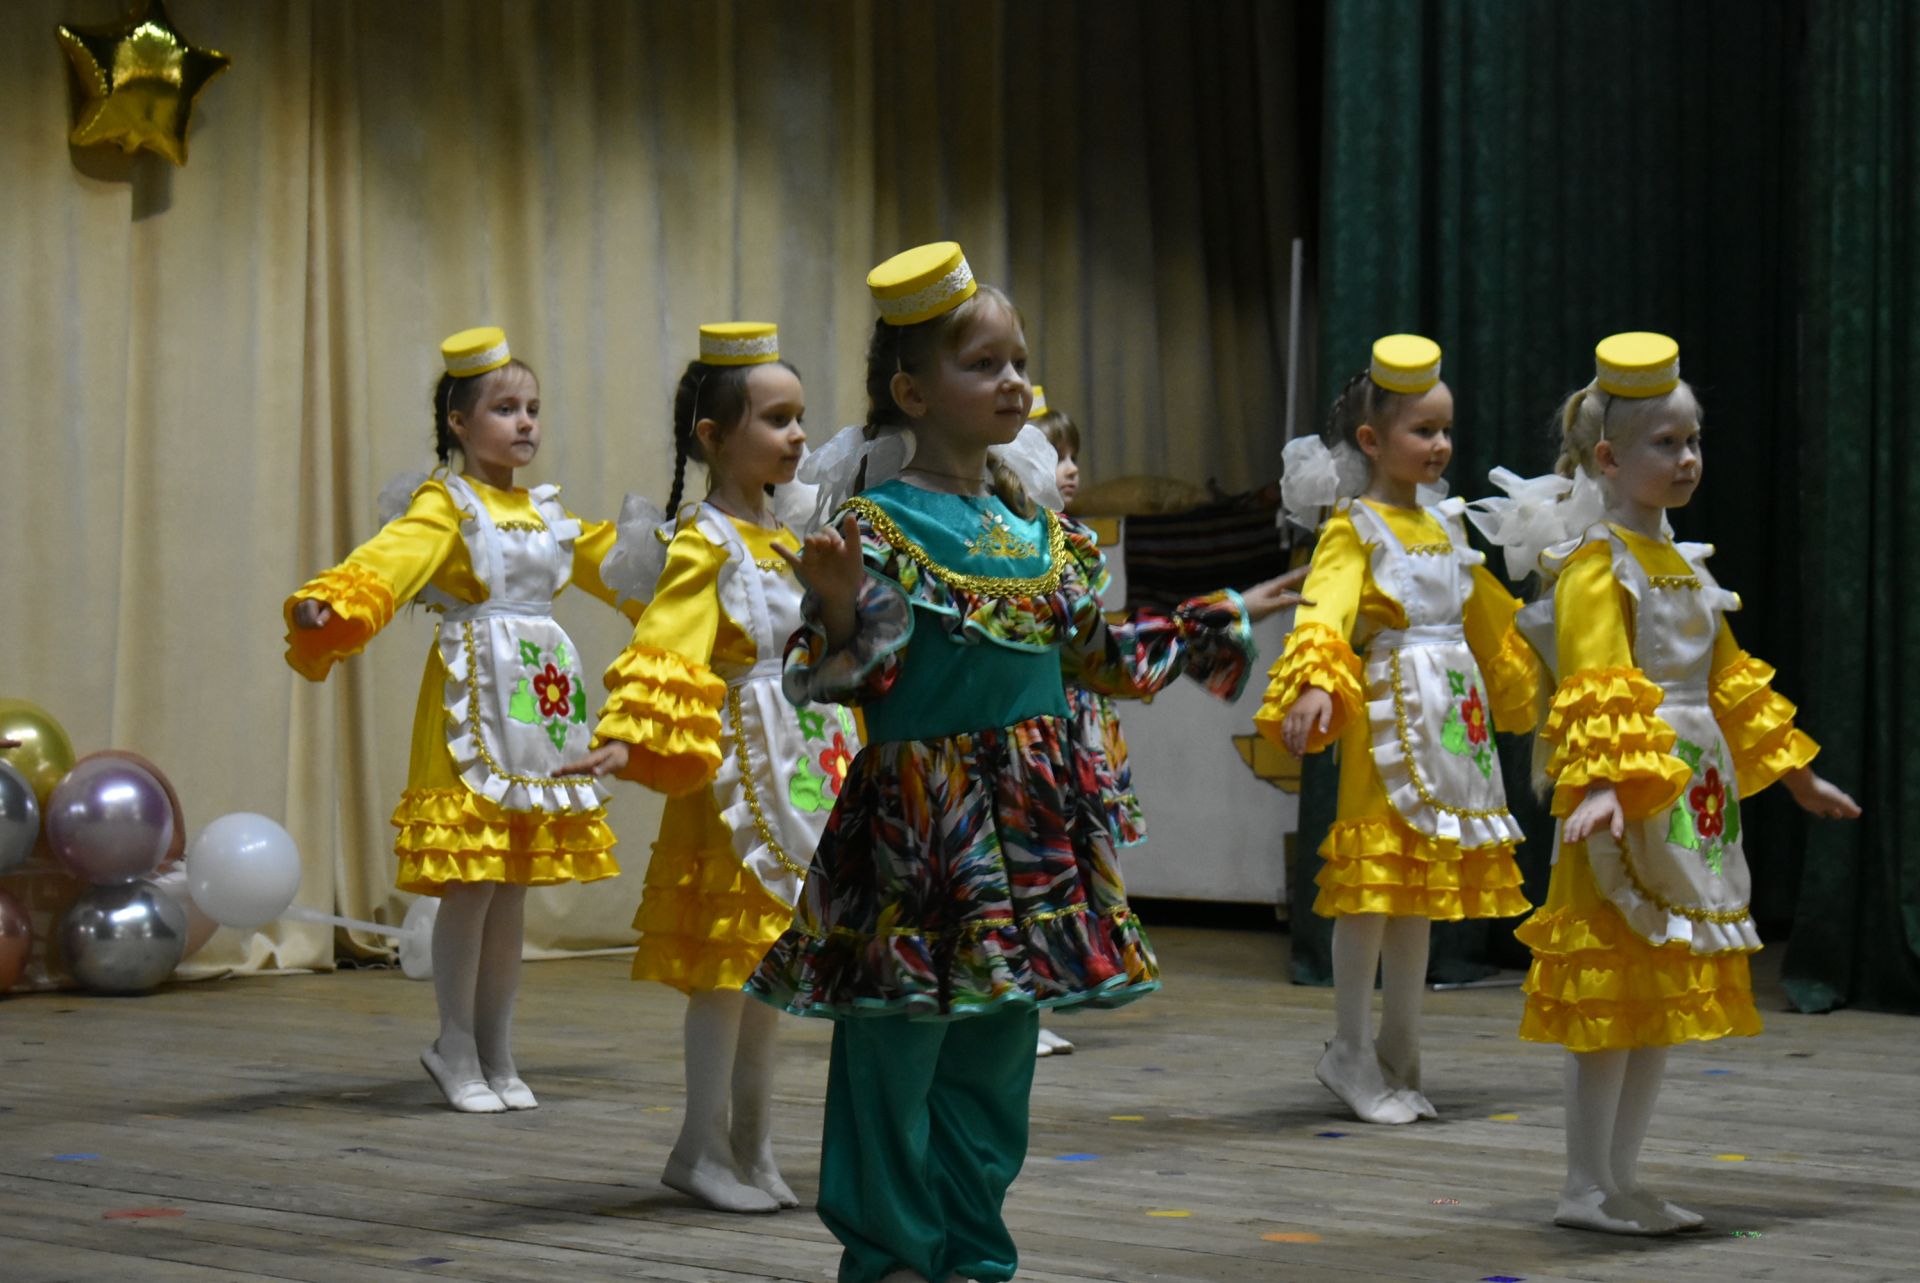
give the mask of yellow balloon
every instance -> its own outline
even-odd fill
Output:
[[[51,790],[75,764],[74,753],[66,732],[48,712],[32,702],[21,699],[0,699],[0,740],[17,740],[18,747],[0,749],[0,755],[27,779],[43,806]]]
[[[70,133],[70,141],[78,146],[112,142],[129,154],[142,147],[157,151],[178,165],[186,164],[187,132],[193,107],[205,84],[227,67],[231,59],[218,51],[192,46],[172,25],[161,0],[137,0],[130,14],[120,22],[96,27],[62,24],[56,30],[85,98],[80,117]]]

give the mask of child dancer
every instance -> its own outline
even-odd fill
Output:
[[[858,744],[851,713],[826,704],[789,705],[779,688],[783,648],[800,623],[800,585],[774,548],[800,542],[773,516],[772,489],[791,482],[805,445],[803,387],[793,367],[779,358],[777,330],[768,323],[702,325],[699,355],[679,380],[672,418],[677,460],[669,505],[679,518],[656,531],[651,521],[637,523],[641,549],[665,549],[635,588],[651,599],[629,646],[605,675],[610,694],[595,734],[600,747],[574,765],[598,775],[611,771],[669,795],[635,926],[641,933],[632,976],[667,984],[688,994],[684,1048],[687,1111],[662,1182],[724,1212],[769,1212],[798,1203],[777,1169],[770,1140],[777,1011],[746,999],[741,984],[790,922],[811,855]],[[710,486],[704,502],[679,508],[687,459],[706,464]]]
[[[617,875],[599,784],[586,775],[552,776],[557,765],[587,748],[590,728],[578,656],[551,612],[552,599],[570,582],[613,604],[597,568],[616,538],[614,523],[584,524],[558,503],[558,486],[514,487],[514,473],[534,461],[541,439],[539,387],[531,368],[511,357],[503,331],[488,327],[456,333],[441,345],[446,372],[434,393],[436,452],[444,467],[431,478],[408,478],[408,495],[375,536],[286,600],[288,663],[309,680],[322,681],[335,661],[360,653],[400,604],[416,597],[441,613],[416,709],[407,787],[393,815],[401,890],[442,897],[431,945],[441,1027],[421,1061],[454,1109],[475,1114],[534,1108],[538,1102],[515,1069],[510,1046],[512,1004],[517,991],[526,887]],[[455,450],[462,454],[462,474],[446,469]]]
[[[1711,547],[1671,541],[1664,512],[1689,502],[1701,478],[1700,411],[1690,386],[1679,378],[1678,345],[1664,335],[1629,333],[1609,337],[1596,347],[1597,378],[1563,404],[1560,478],[1521,482],[1501,469],[1493,478],[1519,498],[1483,501],[1483,529],[1506,546],[1511,568],[1542,567],[1552,577],[1551,614],[1537,633],[1560,681],[1541,733],[1560,831],[1547,902],[1517,932],[1534,952],[1520,1037],[1564,1045],[1568,1174],[1555,1217],[1559,1224],[1626,1234],[1657,1234],[1701,1226],[1703,1218],[1640,1187],[1636,1164],[1672,1043],[1759,1033],[1746,956],[1761,946],[1749,913],[1739,800],[1781,780],[1801,807],[1817,815],[1850,819],[1860,813],[1852,799],[1808,769],[1818,747],[1793,725],[1794,707],[1771,689],[1772,668],[1741,651],[1723,617],[1739,599],[1718,587],[1703,565]]]
[[[869,424],[845,431],[821,452],[828,502],[860,484],[839,526],[812,535],[794,561],[809,589],[805,627],[787,654],[789,697],[865,702],[869,743],[854,763],[815,856],[798,916],[749,981],[750,992],[790,1011],[834,1019],[819,1214],[843,1245],[841,1282],[1012,1278],[1017,1254],[1000,1214],[1003,1197],[1024,1159],[1039,1007],[1121,1004],[1158,987],[1153,954],[1127,906],[1099,799],[1075,786],[1061,669],[1063,658],[1079,666],[1082,683],[1114,693],[1149,693],[1184,669],[1224,695],[1241,685],[1251,656],[1246,616],[1275,608],[1273,586],[1193,600],[1171,617],[1110,629],[1070,550],[1074,537],[1046,507],[1056,506],[1053,452],[1026,423],[1030,402],[1022,321],[1003,293],[976,283],[957,244],[914,248],[877,267],[867,279],[882,311],[868,353]]]
[[[1255,724],[1295,755],[1341,744],[1338,816],[1323,845],[1315,912],[1333,917],[1337,1030],[1315,1072],[1363,1121],[1398,1124],[1437,1113],[1421,1090],[1419,1022],[1432,920],[1512,916],[1528,909],[1513,851],[1522,834],[1507,810],[1492,731],[1531,728],[1540,667],[1511,624],[1518,606],[1468,545],[1459,500],[1441,503],[1434,493],[1452,453],[1453,396],[1440,378],[1441,349],[1427,338],[1396,334],[1375,342],[1370,367],[1351,378],[1335,404],[1324,437],[1289,445],[1283,490],[1298,519],[1311,525],[1319,505],[1345,499],[1320,533],[1304,592],[1315,604],[1299,611]],[[1383,970],[1381,1027],[1376,1041],[1369,1025],[1376,968]]]

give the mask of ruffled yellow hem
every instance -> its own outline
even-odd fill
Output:
[[[1554,747],[1546,772],[1555,782],[1551,813],[1562,818],[1571,813],[1596,781],[1613,784],[1627,819],[1639,819],[1656,813],[1675,803],[1692,774],[1685,762],[1670,754],[1676,738],[1674,730],[1655,714],[1665,694],[1637,668],[1621,667],[1572,673],[1559,685],[1541,733]]]
[[[605,808],[573,813],[507,811],[466,788],[408,789],[390,820],[397,830],[395,849],[400,861],[396,887],[411,892],[438,896],[445,884],[456,882],[494,882],[531,886],[593,881],[618,875],[619,867],[610,851],[617,841],[605,821]]]
[[[1354,718],[1364,716],[1365,706],[1361,661],[1344,637],[1328,625],[1311,621],[1297,626],[1288,635],[1282,654],[1269,671],[1269,684],[1261,706],[1253,720],[1260,733],[1282,748],[1281,726],[1289,710],[1309,686],[1325,690],[1333,699],[1333,709],[1326,732],[1310,732],[1306,751],[1315,752],[1337,741]]]
[[[791,922],[794,913],[746,871],[731,844],[693,848],[661,842],[654,845],[643,898],[632,925],[641,935],[632,970],[632,979],[662,982],[683,992],[740,988]]]
[[[1509,627],[1503,636],[1498,651],[1482,665],[1495,729],[1501,732],[1522,734],[1533,730],[1538,716],[1538,694],[1546,679],[1544,669],[1536,652],[1516,628]]]
[[[726,696],[726,685],[708,667],[675,652],[651,647],[629,646],[606,672],[604,682],[611,693],[601,711],[592,742],[596,747],[609,740],[620,740],[630,745],[629,762],[619,776],[671,796],[680,796],[709,784],[722,762],[720,711]]]
[[[1787,773],[1808,765],[1819,752],[1819,745],[1793,725],[1796,707],[1770,687],[1775,674],[1771,665],[1744,653],[1713,676],[1710,693],[1712,709],[1733,756],[1741,797],[1753,796]]]
[[[1329,917],[1374,913],[1444,920],[1514,917],[1532,908],[1522,891],[1514,844],[1504,843],[1463,851],[1454,842],[1427,837],[1392,815],[1337,821],[1319,850],[1325,862],[1315,880],[1320,889],[1313,907],[1318,915]]]
[[[370,569],[349,561],[322,573],[288,598],[283,605],[287,647],[286,661],[294,670],[311,681],[323,681],[335,662],[362,652],[369,641],[391,621],[395,605],[393,593],[387,583]],[[308,630],[294,627],[293,610],[301,599],[325,601],[334,615],[323,628]]]
[[[1762,1023],[1753,1002],[1748,955],[1742,951],[1701,957],[1680,942],[1655,947],[1636,935],[1610,906],[1587,912],[1541,909],[1516,928],[1516,936],[1533,950],[1534,959],[1524,985],[1526,999],[1520,1034],[1525,1040],[1558,1043],[1575,1052],[1627,1049],[1759,1034]]]

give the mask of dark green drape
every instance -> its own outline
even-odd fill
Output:
[[[1813,678],[1800,624],[1808,587],[1792,572],[1807,534],[1796,473],[1804,436],[1795,406],[1795,281],[1799,137],[1795,101],[1802,34],[1800,4],[1721,0],[1675,5],[1670,0],[1338,0],[1326,8],[1326,84],[1319,250],[1320,387],[1333,388],[1364,363],[1373,337],[1401,329],[1430,334],[1445,348],[1445,375],[1457,398],[1454,492],[1479,497],[1495,463],[1529,475],[1550,469],[1558,449],[1550,418],[1560,399],[1590,379],[1594,342],[1619,329],[1661,329],[1680,340],[1684,370],[1706,406],[1708,477],[1694,505],[1673,515],[1682,537],[1717,539],[1716,575],[1743,594],[1747,609],[1732,621],[1745,647],[1776,664],[1789,697],[1808,696]],[[1749,812],[1756,914],[1774,932],[1793,918],[1806,825],[1773,789]],[[1292,911],[1296,979],[1324,978],[1328,924],[1310,914],[1314,857],[1332,810],[1330,769],[1308,771]],[[1436,930],[1433,977],[1456,978],[1488,963],[1525,963],[1506,923],[1447,925]],[[1504,746],[1509,798],[1530,839],[1521,854],[1530,899],[1544,897],[1552,826],[1529,794],[1524,743]],[[1844,732],[1843,711],[1812,708],[1806,723],[1818,738]]]
[[[1920,530],[1920,449],[1915,448],[1914,380],[1920,364],[1920,17],[1910,0],[1851,0],[1809,8],[1807,76],[1805,439],[1799,478],[1804,498],[1797,525],[1808,534],[1798,568],[1807,608],[1801,617],[1806,652],[1828,660],[1802,684],[1824,751],[1817,769],[1851,788],[1866,811],[1860,824],[1817,826],[1811,836],[1785,968],[1789,996],[1804,1011],[1845,1004],[1920,1011],[1920,854],[1906,821],[1920,818],[1920,760],[1903,733],[1920,711],[1920,613],[1908,551]]]

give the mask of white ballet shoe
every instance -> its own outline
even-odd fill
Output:
[[[1347,1105],[1360,1120],[1371,1123],[1394,1125],[1411,1123],[1419,1116],[1414,1108],[1396,1097],[1386,1083],[1372,1053],[1350,1056],[1339,1050],[1334,1042],[1329,1042],[1315,1070],[1317,1079]]]
[[[1037,1056],[1072,1054],[1075,1044],[1045,1028],[1041,1028],[1038,1032]]]
[[[772,1197],[782,1209],[798,1208],[801,1202],[781,1176],[769,1146],[757,1155],[748,1155],[736,1146],[733,1151],[735,1171],[742,1177],[743,1183],[759,1190]]]
[[[459,1079],[441,1057],[435,1047],[431,1046],[421,1054],[420,1062],[452,1108],[459,1112],[480,1114],[503,1113],[509,1108],[486,1082],[478,1078]]]
[[[1382,1077],[1389,1091],[1421,1119],[1438,1119],[1437,1110],[1420,1090],[1420,1074],[1418,1053],[1400,1062],[1382,1052],[1376,1043],[1376,1057]]]
[[[509,1110],[530,1110],[538,1107],[538,1100],[524,1081],[517,1076],[495,1077],[487,1078],[487,1084],[501,1100]]]
[[[1561,1196],[1553,1220],[1558,1225],[1620,1235],[1649,1237],[1670,1235],[1676,1232],[1677,1226],[1654,1214],[1652,1209],[1625,1195],[1608,1193],[1595,1186],[1576,1194]]]
[[[762,1214],[777,1212],[781,1205],[774,1195],[741,1181],[729,1167],[704,1156],[689,1160],[676,1153],[670,1156],[661,1178],[661,1183],[698,1201],[714,1210],[733,1213]]]
[[[1705,1217],[1670,1201],[1643,1187],[1637,1187],[1622,1192],[1622,1196],[1647,1212],[1649,1220],[1667,1223],[1677,1232],[1686,1233],[1700,1230],[1705,1227]]]

